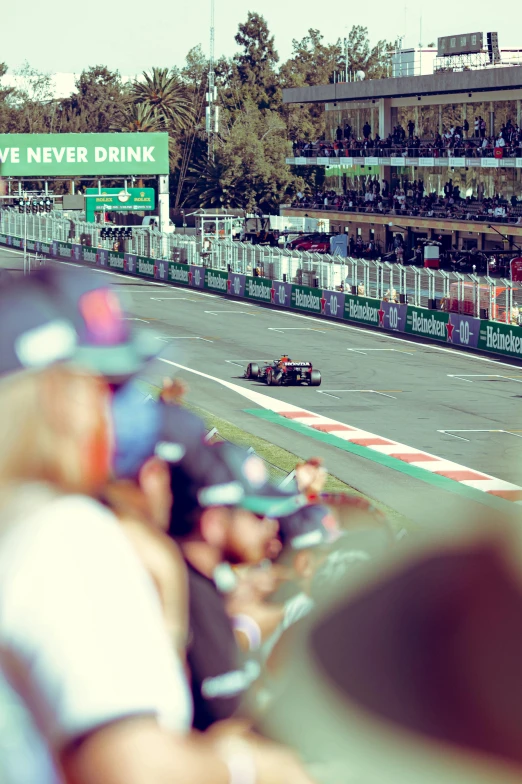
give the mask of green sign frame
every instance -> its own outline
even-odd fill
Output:
[[[124,188],[103,188],[100,195],[98,188],[87,188],[85,192],[86,196],[85,203],[86,220],[93,223],[95,212],[103,212],[107,211],[116,212],[149,211],[155,209],[155,190],[152,188],[128,188],[126,193]]]
[[[168,133],[107,133],[103,134],[0,134],[0,165],[2,176],[21,177],[44,177],[65,176],[69,177],[104,175],[167,175],[169,170]]]

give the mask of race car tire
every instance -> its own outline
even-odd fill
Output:
[[[276,375],[272,369],[269,369],[266,374],[266,381],[267,385],[272,385],[277,386],[281,384],[281,375]]]
[[[259,377],[259,368],[258,364],[254,363],[250,363],[247,367],[246,376],[247,378],[251,378],[256,379]]]
[[[310,376],[310,386],[320,386],[321,384],[322,379],[320,371],[316,370],[312,370]]]

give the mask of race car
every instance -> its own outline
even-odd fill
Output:
[[[321,374],[319,370],[313,369],[311,362],[299,362],[293,361],[286,355],[272,362],[266,362],[261,367],[258,363],[252,362],[248,364],[245,373],[245,378],[263,381],[268,385],[294,385],[306,383],[310,386],[320,386],[321,382]]]

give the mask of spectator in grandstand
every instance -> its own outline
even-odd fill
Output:
[[[229,718],[237,713],[242,697],[257,675],[255,668],[240,667],[237,646],[231,622],[227,614],[223,593],[236,586],[229,565],[256,564],[265,558],[278,528],[276,518],[306,503],[305,497],[286,495],[269,484],[262,461],[229,443],[209,444],[197,454],[186,456],[180,463],[171,466],[171,487],[174,499],[168,532],[179,544],[188,567],[190,643],[187,654],[194,705],[193,727],[202,731],[220,720]]]
[[[368,140],[371,134],[371,127],[367,120],[363,126],[363,135],[365,140]]]
[[[119,380],[143,365],[140,340],[129,332],[117,296],[75,272],[76,280],[53,288],[36,276],[2,285],[0,297],[0,665],[12,690],[21,696],[47,746],[49,760],[74,784],[111,781],[115,784],[161,784],[172,781],[229,783],[239,768],[258,772],[260,782],[287,781],[279,766],[289,765],[290,780],[309,781],[286,753],[245,741],[238,750],[185,740],[191,710],[184,673],[167,634],[152,584],[114,515],[90,498],[105,484],[112,461],[108,421],[111,389],[102,376],[86,370],[111,371]]]

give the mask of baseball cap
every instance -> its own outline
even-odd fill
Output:
[[[220,442],[212,444],[202,444],[199,449],[188,452],[180,462],[171,466],[171,487],[174,499],[171,516],[170,533],[175,536],[186,532],[186,516],[198,509],[219,506],[239,507],[261,516],[277,519],[284,515],[290,514],[307,503],[306,498],[299,494],[286,493],[270,482],[263,461],[257,456],[229,442]]]
[[[335,519],[328,508],[321,504],[312,503],[304,506],[291,514],[279,517],[279,536],[284,547],[297,551],[305,549],[320,547],[328,547],[334,544],[342,535]]]
[[[56,363],[71,360],[76,353],[78,340],[77,332],[73,323],[53,299],[31,278],[22,278],[3,279],[0,288],[0,376],[24,370],[40,370]]]
[[[34,285],[40,285],[55,302],[57,307],[75,326],[78,338],[74,359],[76,363],[116,381],[122,381],[134,375],[151,359],[158,353],[160,345],[152,332],[132,328],[123,308],[121,300],[112,286],[101,281],[98,275],[84,269],[68,270],[51,267],[47,267],[36,271],[31,276]]]
[[[191,450],[197,449],[203,443],[205,435],[205,426],[202,420],[191,412],[177,405],[167,404],[161,401],[145,400],[143,393],[136,384],[131,381],[119,387],[112,397],[111,405],[115,445],[113,470],[116,477],[134,479],[145,462],[154,455],[170,463],[177,463]]]

